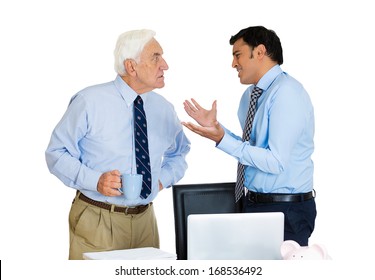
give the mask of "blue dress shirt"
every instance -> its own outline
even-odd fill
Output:
[[[134,201],[126,201],[125,196],[108,197],[101,194],[97,191],[97,183],[102,173],[116,169],[123,173],[136,173],[134,145],[133,114],[133,103],[137,95],[118,75],[114,81],[86,88],[74,95],[71,100],[66,112],[52,133],[51,139],[45,154],[48,167],[51,173],[58,177],[64,184],[80,191],[87,196],[95,200],[123,206],[134,206],[149,203],[155,198],[159,190],[159,179],[164,187],[171,186],[183,177],[187,168],[185,157],[190,149],[190,143],[183,131],[182,127],[172,104],[160,95],[152,91],[141,95],[144,102],[144,109],[147,115],[149,148],[152,177],[152,192],[147,199],[138,199]]]
[[[267,72],[256,85],[264,90],[258,101],[257,108],[249,141],[243,142],[241,137],[235,135],[224,127],[225,133],[222,141],[216,146],[220,149],[236,158],[240,162],[246,166],[245,173],[245,186],[252,191],[266,193],[302,193],[311,191],[313,187],[313,162],[311,158],[314,148],[314,114],[313,107],[307,92],[299,82],[281,70],[280,66],[276,65]],[[238,111],[239,120],[242,128],[244,127],[252,90],[255,85],[251,85],[244,93],[241,99]]]

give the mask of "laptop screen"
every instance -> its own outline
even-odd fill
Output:
[[[263,260],[274,260],[281,259],[280,247],[284,239],[284,214],[280,212],[269,212],[265,213],[237,213],[215,214],[192,214],[188,216],[187,237],[188,254],[187,256],[188,260],[228,260],[232,259]]]

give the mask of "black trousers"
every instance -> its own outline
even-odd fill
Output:
[[[315,221],[317,213],[316,208],[315,199],[313,198],[309,200],[301,202],[293,202],[271,203],[255,203],[250,201],[244,196],[242,201],[242,211],[246,213],[265,212],[283,212],[285,217],[284,234],[284,240],[293,240],[297,242],[302,246],[308,246],[308,240],[312,233],[314,229],[315,225]]]

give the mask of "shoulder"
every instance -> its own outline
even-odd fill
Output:
[[[270,87],[271,95],[270,94],[271,99],[280,98],[294,98],[292,99],[299,98],[297,99],[309,97],[308,96],[308,94],[304,87],[302,83],[287,73],[285,71],[283,74],[278,76]]]
[[[102,94],[100,93],[106,92],[111,89],[114,89],[114,84],[112,80],[111,82],[103,83],[89,86],[79,91],[76,95],[81,96],[85,96],[89,97],[95,95]]]
[[[158,106],[160,108],[164,110],[173,110],[174,112],[174,107],[172,103],[163,96],[160,94],[153,91],[149,93],[148,94],[148,102],[150,102],[150,105],[154,106]]]
[[[271,104],[276,103],[281,104],[285,104],[285,106],[290,107],[296,106],[304,109],[312,107],[311,101],[308,93],[305,89],[302,83],[293,77],[286,73],[284,73],[278,77],[271,89],[270,100]]]
[[[301,82],[300,82],[292,76],[285,72],[281,75],[280,75],[279,79],[277,82],[279,86],[279,89],[284,90],[293,91],[298,91],[303,90],[303,86]]]
[[[108,82],[89,86],[79,91],[74,95],[72,97],[70,103],[75,102],[79,100],[89,102],[99,101],[102,100],[102,97],[107,97],[111,92],[115,92],[115,87],[113,83],[113,81],[109,82]]]

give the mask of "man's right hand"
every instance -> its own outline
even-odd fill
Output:
[[[114,170],[112,171],[106,172],[101,175],[98,182],[97,187],[98,192],[106,196],[117,196],[121,195],[120,191],[118,190],[121,186],[121,174],[118,170]]]

